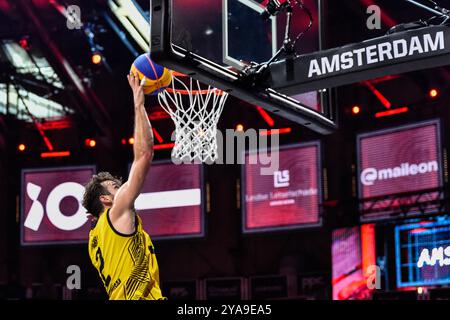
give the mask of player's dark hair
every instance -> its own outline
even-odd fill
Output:
[[[99,198],[102,195],[108,195],[109,193],[107,189],[102,185],[102,182],[109,181],[113,181],[121,185],[122,183],[121,179],[112,175],[108,172],[101,172],[92,177],[90,181],[86,184],[85,188],[85,192],[83,196],[82,205],[86,208],[87,212],[97,218],[104,209],[103,205]]]

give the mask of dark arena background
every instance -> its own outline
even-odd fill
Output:
[[[358,78],[303,95],[299,99],[315,110],[329,109],[335,112],[337,127],[330,134],[321,134],[273,112],[230,95],[218,124],[218,130],[234,129],[238,135],[252,129],[267,137],[278,136],[280,145],[280,169],[272,175],[260,175],[260,166],[248,164],[255,151],[248,146],[242,163],[176,165],[171,160],[174,125],[168,114],[161,108],[155,95],[146,97],[146,106],[154,135],[154,160],[136,207],[156,249],[163,295],[172,300],[430,300],[450,299],[450,211],[448,176],[448,153],[450,130],[450,67],[416,66],[414,70],[400,66],[362,81]],[[87,240],[91,225],[80,202],[84,186],[95,172],[108,171],[126,180],[133,159],[134,125],[133,97],[126,78],[136,57],[149,51],[150,1],[144,0],[0,0],[0,299],[107,300],[107,295],[97,271],[89,260]],[[431,18],[433,14],[406,1],[396,0],[305,0],[314,18],[314,25],[296,45],[297,52],[301,54],[358,43],[385,35],[392,27]],[[173,0],[175,18],[190,26],[193,50],[213,58],[222,52],[222,33],[222,0]],[[249,28],[231,28],[228,36],[245,42],[228,48],[232,55],[247,46],[253,49],[245,58],[249,60],[267,50],[267,35],[253,32],[258,26],[257,18]],[[67,9],[70,5],[79,8],[80,26],[67,19]],[[307,16],[299,14],[293,18],[294,27],[300,30],[307,25]],[[80,276],[79,286],[74,288],[67,285],[75,274]],[[194,21],[191,12],[203,14],[203,21]],[[209,42],[198,41],[199,34],[210,36]],[[440,7],[450,8],[450,1],[440,0]],[[263,8],[269,1],[252,1]],[[283,32],[283,17],[280,13],[278,22]],[[432,2],[417,1],[432,7]]]

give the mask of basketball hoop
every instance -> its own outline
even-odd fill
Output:
[[[208,85],[207,87],[201,85],[199,81],[193,79],[181,73],[173,72],[171,85],[158,94],[158,100],[160,105],[170,116],[175,124],[175,143],[172,153],[172,158],[185,162],[186,161],[214,162],[219,157],[217,149],[217,124],[228,96],[228,93]]]

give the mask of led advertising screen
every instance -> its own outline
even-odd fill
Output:
[[[437,189],[443,185],[442,172],[440,132],[440,125],[438,120],[434,120],[391,129],[378,131],[359,135],[357,139],[358,147],[358,175],[359,197],[362,202],[360,206],[362,221],[372,221],[388,219],[403,212],[401,207],[410,206],[405,216],[412,216],[424,213],[432,213],[436,211],[436,202],[440,196]]]
[[[94,166],[87,167],[74,167],[39,169],[28,169],[22,171],[21,212],[21,221],[20,225],[21,235],[21,243],[25,245],[56,244],[87,242],[90,226],[86,212],[81,203],[84,191],[84,186],[96,171]]]
[[[421,286],[444,285],[450,284],[450,219],[439,221],[427,221],[411,224],[396,226],[395,230],[397,282],[397,287]]]
[[[256,151],[245,152],[245,164],[242,169],[243,232],[248,233],[301,228],[321,225],[320,207],[321,199],[321,173],[320,142],[313,142],[279,148],[278,167],[271,173],[264,172],[265,166],[258,161],[258,155]]]
[[[194,300],[198,299],[198,284],[197,280],[180,280],[178,281],[163,281],[161,285],[162,285],[162,291],[167,298],[171,300]]]
[[[242,278],[211,278],[209,279],[205,279],[204,284],[204,288],[205,296],[206,300],[242,300],[247,299],[247,283],[246,279]]]
[[[288,281],[287,276],[283,275],[277,275],[275,276],[266,276],[250,277],[250,299],[257,300],[263,300],[283,298],[288,298]]]
[[[368,285],[368,279],[371,274],[370,266],[375,266],[376,262],[375,253],[375,236],[374,225],[369,224],[359,227],[345,228],[334,230],[332,236],[332,292],[333,300],[361,300],[370,299],[372,291]]]
[[[330,292],[331,286],[330,287],[331,279],[331,274],[328,272],[314,272],[310,273],[303,273],[298,275],[297,280],[297,294],[309,300],[328,300],[330,296]]]
[[[142,220],[144,229],[151,235],[152,239],[168,239],[179,238],[200,237],[204,235],[203,189],[202,165],[197,164],[186,164],[176,165],[171,162],[153,162],[146,179],[140,195],[135,202],[135,208],[139,213]]]

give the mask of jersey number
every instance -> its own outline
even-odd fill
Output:
[[[112,277],[108,276],[105,279],[105,276],[103,274],[104,265],[104,261],[100,247],[98,247],[98,249],[96,253],[96,259],[97,263],[100,259],[100,269],[99,267],[101,277],[103,281],[105,286],[108,287]]]

